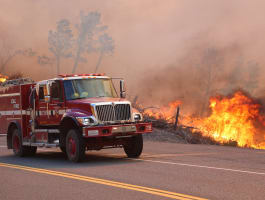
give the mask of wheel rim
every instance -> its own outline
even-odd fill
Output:
[[[69,145],[69,152],[71,156],[75,156],[76,150],[76,142],[75,141],[71,136],[68,141]]]
[[[18,152],[20,148],[20,141],[18,136],[14,136],[13,143],[13,149],[16,151],[14,152]]]

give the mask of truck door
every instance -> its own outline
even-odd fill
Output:
[[[65,110],[65,102],[63,98],[63,88],[62,83],[58,80],[54,81],[50,81],[49,83],[50,91],[50,103],[48,104],[48,108],[49,112],[48,121],[49,125],[59,125],[63,114],[64,114]]]
[[[41,84],[40,84],[36,87],[38,87],[38,101],[36,105],[36,117],[37,125],[40,126],[44,126],[48,124],[48,106],[46,102],[45,101],[45,96],[49,95],[48,94],[48,91],[47,84],[45,83]]]

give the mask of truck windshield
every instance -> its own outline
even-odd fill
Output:
[[[84,79],[66,80],[64,82],[65,95],[67,100],[81,99],[85,98],[100,97],[110,97],[117,98],[118,96],[116,92],[112,83],[111,79],[101,79],[92,78],[88,79]]]

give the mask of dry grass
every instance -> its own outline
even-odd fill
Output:
[[[151,133],[148,137],[150,137],[148,138],[154,137],[155,140],[166,141],[175,142],[195,144],[203,144],[216,145],[233,146],[237,146],[237,142],[235,141],[230,141],[225,143],[221,143],[217,141],[210,137],[204,136],[203,135],[200,131],[195,128],[197,127],[191,127],[181,126],[181,125],[176,128],[174,124],[168,122],[162,119],[156,119],[148,116],[144,116],[145,120],[150,121],[152,122],[154,129],[155,127],[155,133],[153,137]]]

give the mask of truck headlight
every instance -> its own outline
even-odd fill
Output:
[[[133,116],[135,121],[141,121],[143,118],[141,114],[139,113],[134,113]]]
[[[95,117],[91,116],[87,117],[78,117],[76,118],[79,123],[85,126],[89,126],[96,125],[98,124],[97,119],[96,121]]]

